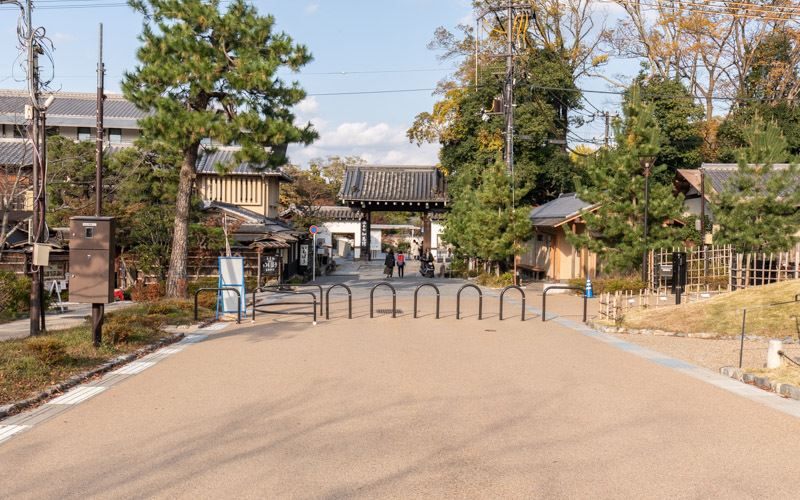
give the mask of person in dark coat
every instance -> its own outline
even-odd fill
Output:
[[[395,259],[393,250],[390,248],[385,258],[384,265],[385,263],[384,273],[386,276],[386,278],[391,278],[393,274],[393,270],[395,265]]]

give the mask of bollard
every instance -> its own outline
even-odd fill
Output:
[[[768,348],[766,366],[769,369],[775,369],[781,367],[781,357],[779,353],[782,351],[782,342],[779,340],[773,340],[775,339],[769,341]]]

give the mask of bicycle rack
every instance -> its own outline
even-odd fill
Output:
[[[374,317],[373,303],[374,297],[374,290],[380,286],[385,286],[389,287],[392,291],[393,296],[392,309],[392,318],[396,318],[396,291],[394,287],[390,283],[386,282],[379,282],[372,287],[370,294],[370,318]]]
[[[253,306],[252,322],[254,323],[257,310],[265,314],[283,314],[306,315],[313,315],[313,323],[316,324],[317,318],[317,302],[315,293],[310,291],[290,290],[283,290],[277,289],[280,285],[266,285],[253,290],[253,299],[252,308]],[[272,293],[276,293],[288,295],[310,295],[312,298],[312,302],[281,302],[274,304],[264,304],[260,310],[256,308],[256,292],[263,291]],[[269,311],[262,309],[272,305],[312,305],[312,312],[297,312]]]
[[[307,283],[303,284],[291,284],[286,283],[282,284],[265,285],[264,287],[316,287],[319,291],[319,308],[320,306],[319,315],[322,316],[323,314],[323,289],[321,285]]]
[[[574,290],[583,291],[584,304],[583,311],[583,323],[586,323],[587,319],[587,299],[586,292],[585,288],[580,287],[562,286],[553,286],[549,287],[543,291],[542,314],[542,322],[546,322],[546,295],[548,291],[556,289],[561,290]]]
[[[238,287],[220,287],[216,288],[208,287],[206,288],[200,288],[195,292],[194,297],[194,321],[198,320],[198,294],[203,291],[232,291],[236,292],[237,296],[237,324],[241,324],[241,292]]]
[[[440,307],[440,292],[437,286],[431,283],[424,283],[416,287],[414,294],[414,314],[413,316],[416,320],[417,316],[417,305],[418,293],[422,287],[431,287],[435,289],[436,293],[436,319],[439,319]]]
[[[481,320],[482,318],[482,292],[479,287],[473,284],[466,284],[459,288],[457,295],[457,300],[456,319],[460,319],[460,296],[462,292],[465,288],[473,288],[478,291],[479,295],[479,312],[478,319]]]
[[[519,286],[515,285],[511,285],[504,288],[501,292],[499,302],[499,320],[502,321],[503,319],[503,299],[504,295],[508,290],[512,289],[516,289],[521,293],[522,301],[521,317],[521,321],[525,321],[525,303],[526,297],[524,292]]]
[[[330,286],[326,292],[325,299],[325,316],[326,320],[329,319],[330,310],[329,299],[330,294],[332,289],[336,287],[341,287],[347,290],[348,296],[348,319],[352,319],[352,294],[351,290],[347,285],[340,283]]]

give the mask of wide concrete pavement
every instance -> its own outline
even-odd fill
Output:
[[[795,465],[800,457],[800,420],[627,353],[552,321],[542,324],[538,317],[523,323],[517,317],[497,322],[494,298],[489,320],[454,320],[452,298],[442,303],[446,319],[411,319],[411,305],[406,293],[397,304],[404,316],[369,318],[365,299],[356,302],[357,319],[322,321],[313,328],[308,317],[259,316],[255,325],[230,326],[71,409],[0,445],[0,489],[7,498],[159,497],[164,498],[423,498],[576,498],[751,497],[796,498]]]

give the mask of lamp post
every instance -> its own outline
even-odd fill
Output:
[[[642,273],[642,281],[649,287],[648,272],[647,238],[648,232],[648,213],[649,191],[649,183],[650,171],[655,159],[655,155],[651,154],[639,154],[639,160],[644,172],[645,182],[644,207],[643,240]]]

